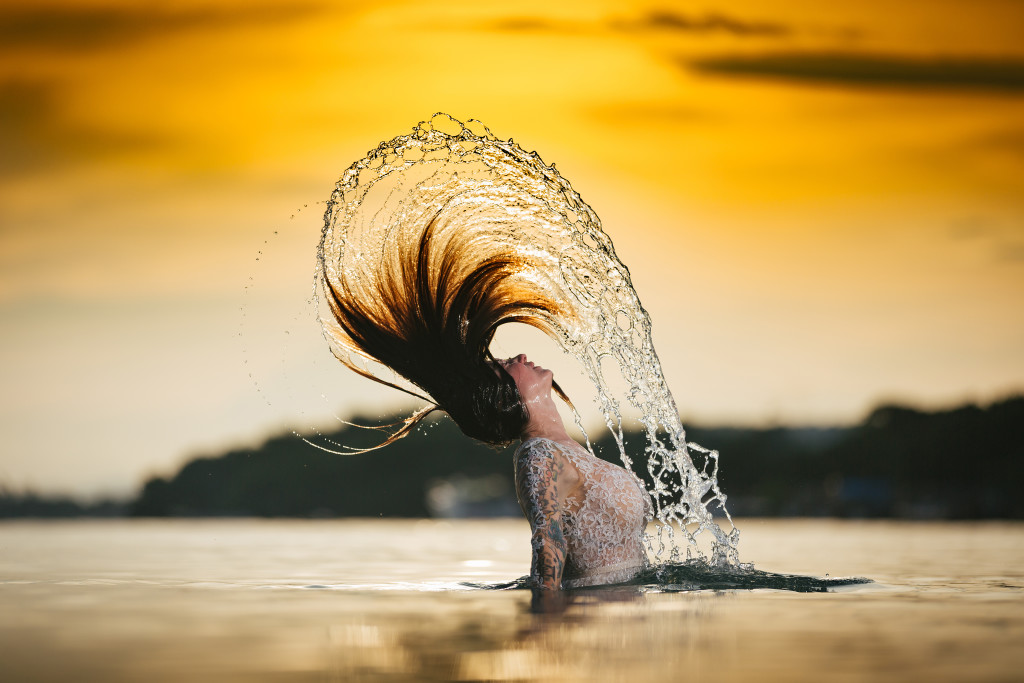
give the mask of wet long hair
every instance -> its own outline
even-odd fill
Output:
[[[441,212],[436,213],[416,241],[394,243],[395,259],[381,259],[368,287],[365,281],[352,282],[348,272],[332,273],[321,262],[320,281],[329,309],[339,328],[331,340],[340,346],[334,353],[348,368],[370,379],[427,401],[427,405],[406,419],[377,449],[407,435],[425,416],[439,409],[447,413],[466,435],[492,445],[504,446],[520,436],[530,417],[511,375],[494,359],[489,348],[497,327],[504,323],[521,322],[553,335],[549,320],[560,313],[558,305],[524,279],[515,277],[524,264],[514,253],[477,254],[470,237],[457,234],[438,237]],[[355,363],[349,354],[386,365],[421,390],[422,394],[386,380]],[[572,405],[560,386],[552,384],[557,395]]]

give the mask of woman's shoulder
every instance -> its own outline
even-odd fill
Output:
[[[584,451],[576,442],[565,443],[542,437],[532,437],[522,441],[516,451],[514,460],[517,472],[529,464],[532,468],[549,466],[553,464],[560,467],[569,465],[575,468],[580,455],[579,451]]]
[[[532,437],[522,441],[515,451],[515,459],[518,461],[524,458],[537,457],[551,457],[560,450],[557,442],[541,437]]]
[[[530,437],[522,441],[516,451],[517,454],[528,452],[531,453],[537,452],[542,453],[554,453],[563,454],[571,451],[574,446],[579,446],[575,442],[565,443],[544,437]]]
[[[515,461],[518,468],[529,462],[536,462],[548,460],[560,460],[564,458],[567,446],[556,441],[542,437],[534,437],[523,440],[515,452]]]

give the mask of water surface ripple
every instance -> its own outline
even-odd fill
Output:
[[[0,523],[0,627],[4,680],[156,681],[635,680],[674,680],[692,676],[721,681],[907,681],[1002,681],[1018,679],[1024,664],[1024,523],[922,523],[744,519],[745,553],[760,566],[784,574],[826,577],[870,576],[875,582],[811,593],[761,588],[666,586],[663,591],[633,586],[577,591],[563,615],[530,614],[528,592],[469,590],[460,584],[507,582],[528,572],[530,531],[525,521],[221,520],[10,522]]]

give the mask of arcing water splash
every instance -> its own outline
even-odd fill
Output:
[[[628,469],[633,466],[624,449],[620,397],[614,396],[604,372],[612,360],[628,386],[626,401],[639,411],[647,436],[647,463],[659,532],[647,542],[658,558],[669,548],[669,559],[679,559],[676,529],[684,534],[687,559],[703,557],[696,538],[706,532],[713,535],[710,561],[716,565],[738,564],[738,533],[726,511],[717,480],[717,453],[688,442],[651,341],[651,322],[595,213],[554,168],[512,142],[497,139],[479,121],[459,122],[441,113],[415,127],[412,133],[383,143],[345,171],[329,201],[319,250],[320,268],[316,290],[321,291],[327,279],[336,282],[342,272],[352,290],[374,291],[371,282],[395,262],[397,244],[415,244],[433,218],[438,229],[474,253],[513,253],[520,265],[516,276],[565,307],[549,320],[564,350],[578,360],[597,389],[598,403]],[[348,359],[352,354],[330,313],[319,315],[326,337],[335,353]],[[715,522],[709,509],[720,505],[730,524],[728,533]],[[366,371],[383,377],[387,370],[362,359]],[[691,452],[698,452],[703,468],[695,467]]]

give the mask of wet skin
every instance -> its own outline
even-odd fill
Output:
[[[575,490],[580,483],[579,473],[561,457],[554,457],[535,464],[533,486],[526,486],[526,478],[517,472],[516,483],[519,500],[533,531],[532,543],[533,547],[531,574],[538,582],[533,591],[533,608],[538,611],[559,611],[566,603],[560,596],[567,551],[563,528],[561,511],[566,493]],[[520,437],[524,441],[530,438],[541,437],[564,443],[571,441],[563,425],[552,397],[552,372],[529,361],[524,353],[497,362],[515,381],[520,397],[527,408],[529,420]]]

